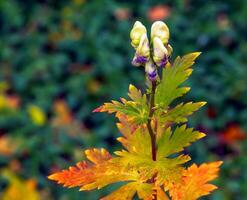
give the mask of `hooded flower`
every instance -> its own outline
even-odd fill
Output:
[[[157,78],[157,70],[153,62],[151,60],[147,62],[145,66],[145,70],[150,81],[155,81]]]
[[[136,21],[130,33],[131,43],[132,46],[136,49],[138,47],[141,40],[141,38],[143,35],[144,33],[146,36],[147,32],[147,31],[145,27],[141,22],[137,21]]]
[[[149,61],[150,60],[150,56],[152,56],[152,65],[155,65],[163,67],[167,64],[169,56],[171,55],[172,51],[172,47],[168,44],[169,36],[169,30],[165,23],[161,21],[154,22],[151,28],[151,40],[152,40],[151,44],[153,45],[152,52],[150,46],[149,41],[147,35],[147,31],[145,27],[141,22],[137,21],[134,25],[132,30],[130,34],[131,42],[132,46],[136,49],[135,55],[131,63],[135,66],[140,66],[151,65]]]
[[[150,54],[149,42],[146,34],[143,34],[141,37],[139,45],[136,50],[136,52],[134,57],[132,63],[134,66],[139,66],[143,65],[149,60]]]
[[[164,45],[160,39],[161,38],[155,37],[153,40],[153,59],[157,66],[162,67],[163,67],[167,64],[168,60],[168,56],[169,54],[168,50]]]
[[[165,46],[168,43],[169,37],[170,36],[169,29],[165,23],[161,21],[157,21],[155,22],[154,22],[151,28],[151,38],[153,41],[155,37],[161,38],[160,39]]]

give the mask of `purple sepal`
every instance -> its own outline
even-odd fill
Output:
[[[155,81],[157,77],[157,73],[156,68],[155,70],[149,73],[148,72],[148,77],[150,81]]]
[[[168,58],[166,54],[163,59],[162,59],[160,63],[160,67],[164,67],[168,62]]]
[[[143,56],[136,55],[133,60],[132,63],[133,65],[137,66],[144,65],[148,60],[149,59]]]

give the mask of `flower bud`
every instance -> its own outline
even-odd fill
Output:
[[[153,82],[153,81],[157,80],[157,70],[154,64],[150,59],[146,64],[145,66],[145,70],[149,79],[149,80]]]
[[[153,59],[157,66],[162,67],[163,67],[167,64],[168,60],[168,51],[167,49],[162,42],[160,38],[156,37],[154,37],[153,42]]]
[[[143,34],[147,34],[147,31],[145,27],[141,22],[137,21],[136,21],[130,33],[131,43],[132,46],[136,49],[139,45],[141,38]]]
[[[144,33],[141,37],[139,45],[136,50],[135,56],[134,57],[132,63],[135,66],[140,66],[145,64],[149,59],[150,55],[150,51],[149,42],[146,34]]]
[[[152,41],[155,37],[161,38],[159,39],[163,42],[162,43],[166,45],[168,42],[170,33],[169,35],[169,29],[165,23],[161,21],[157,21],[155,22],[154,22],[151,28],[151,37]]]
[[[173,51],[173,49],[171,45],[169,43],[167,46],[168,54],[168,56],[172,56],[171,55]]]

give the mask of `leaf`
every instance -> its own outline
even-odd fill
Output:
[[[160,115],[160,121],[164,124],[168,122],[179,123],[184,123],[188,121],[187,118],[189,115],[194,114],[192,113],[198,110],[198,109],[206,104],[206,102],[199,102],[195,103],[189,102],[185,104],[181,103],[174,108],[169,110],[165,112]]]
[[[152,200],[153,191],[152,184],[133,182],[131,182],[121,187],[120,188],[109,195],[101,199],[102,200],[132,200],[132,199],[136,193],[137,193],[140,199],[148,200]]]
[[[40,126],[44,125],[46,123],[47,119],[46,113],[39,107],[35,105],[29,105],[28,108],[28,112],[31,119],[34,124]]]
[[[134,184],[123,186],[118,190],[123,191],[130,187],[135,187],[135,189],[130,189],[129,197],[127,194],[123,194],[127,199],[132,197],[132,192],[137,192],[140,199],[152,200],[148,196],[149,192],[146,196],[147,188],[153,188],[154,184],[148,182],[156,175],[156,183],[162,185],[165,183],[170,183],[180,179],[184,168],[180,165],[189,160],[189,156],[180,156],[176,158],[161,158],[156,161],[153,161],[151,155],[151,148],[150,139],[145,125],[140,125],[136,127],[132,124],[128,120],[125,116],[121,116],[118,125],[123,134],[122,140],[127,140],[124,142],[125,150],[115,152],[116,156],[112,156],[104,149],[90,149],[85,151],[86,156],[89,161],[85,161],[77,164],[78,165],[49,176],[49,179],[54,180],[66,187],[80,187],[80,190],[90,190],[98,188],[98,189],[110,184],[117,182],[130,182]],[[115,197],[120,192],[116,192],[106,197],[110,199]],[[147,183],[149,184],[146,185],[142,183]],[[142,190],[141,188],[146,188]]]
[[[80,162],[75,166],[57,173],[51,175],[47,178],[57,181],[59,184],[63,184],[66,187],[80,187],[80,190],[89,190],[103,187],[106,185],[117,182],[122,181],[136,180],[138,174],[134,171],[130,169],[125,169],[120,165],[122,163],[112,162],[112,158],[109,154],[105,149],[98,150],[97,148],[92,150],[86,150],[85,153],[87,157],[92,163],[86,161]]]
[[[138,161],[141,162],[138,156],[135,163],[131,162],[127,158],[123,159],[119,157],[112,158],[109,154],[105,149],[90,149],[85,152],[87,157],[92,163],[86,161],[79,163],[74,167],[70,167],[70,168],[54,174],[48,177],[49,179],[57,181],[59,184],[63,184],[66,187],[74,187],[79,186],[81,190],[90,190],[98,188],[99,189],[104,186],[115,182],[126,181],[131,181],[119,189],[106,197],[103,198],[104,200],[117,198],[118,199],[132,199],[136,191],[141,199],[151,200],[150,195],[152,196],[152,189],[153,185],[145,182],[153,176],[153,174],[146,175],[147,171],[146,172],[139,167]],[[151,161],[151,157],[145,161],[147,162]],[[124,162],[127,160],[129,162]]]
[[[120,199],[132,199],[137,192],[139,198],[145,200],[152,200],[154,194],[156,193],[155,188],[162,186],[167,189],[172,190],[171,193],[175,195],[176,184],[180,184],[181,181],[185,173],[185,168],[181,165],[190,160],[190,157],[186,155],[181,155],[174,158],[167,157],[173,153],[182,151],[184,147],[188,146],[191,142],[205,135],[190,128],[186,128],[185,125],[176,128],[173,134],[170,127],[158,137],[157,161],[153,161],[151,155],[151,148],[150,139],[148,136],[146,125],[136,125],[129,121],[127,116],[119,116],[120,121],[118,126],[123,135],[121,141],[127,150],[115,151],[116,156],[112,156],[104,149],[91,149],[84,151],[88,160],[77,164],[78,165],[49,176],[49,179],[54,180],[66,187],[80,187],[80,190],[86,190],[99,189],[107,185],[118,182],[127,182],[127,183],[111,194],[103,198],[103,200]],[[162,191],[157,192],[157,196],[159,195],[160,200],[167,198]],[[155,177],[155,182],[149,182]]]
[[[163,190],[159,187],[156,188],[157,194],[157,200],[169,200],[167,196]]]
[[[131,153],[134,153],[139,155],[151,157],[151,142],[149,134],[146,125],[143,125],[137,126],[131,123],[126,116],[119,116],[120,123],[117,123],[117,126],[122,134],[123,134],[123,137],[120,137],[116,139]]]
[[[158,138],[157,145],[157,157],[159,158],[166,157],[174,153],[179,153],[177,152],[183,151],[184,148],[190,145],[190,143],[195,141],[205,136],[205,134],[201,132],[195,131],[191,128],[186,128],[186,125],[182,125],[184,126],[177,127],[173,133],[170,127],[166,129],[164,133]]]
[[[6,170],[5,169],[2,173],[3,177],[4,177],[9,181],[9,185],[3,192],[0,198],[0,200],[40,200],[41,198],[36,188],[36,181],[31,179],[27,180],[22,180],[17,177],[13,172]]]
[[[152,169],[150,168],[149,170],[154,172],[156,175],[156,184],[163,185],[168,185],[173,182],[175,182],[181,178],[184,167],[183,168],[182,164],[189,161],[190,159],[190,157],[186,155],[181,155],[175,158],[158,158],[154,165]]]
[[[115,101],[110,102],[112,103],[106,103],[98,108],[97,108],[92,112],[101,112],[116,113],[116,116],[121,115],[127,115],[130,120],[135,121],[135,123],[140,124],[146,123],[148,119],[148,107],[146,97],[146,95],[142,95],[141,91],[136,88],[132,85],[130,85],[129,88],[129,96],[132,101],[129,101],[123,98],[121,98],[121,102]]]
[[[109,195],[103,198],[100,199],[103,200],[117,200],[115,199],[122,200],[132,200],[132,199],[134,196],[136,192],[137,188],[134,186],[136,186],[135,183],[131,182],[132,183],[129,183],[121,187],[115,191],[113,192]]]
[[[191,66],[194,64],[194,60],[201,54],[198,52],[194,52],[196,53],[191,53],[186,55],[181,58],[177,57],[173,65],[164,69],[163,68],[162,79],[159,85],[157,86],[155,98],[155,102],[158,107],[163,107],[161,108],[166,109],[170,104],[173,100],[183,95],[189,91],[189,87],[177,87],[180,85],[189,77],[192,72]]]
[[[201,164],[203,165],[198,166],[194,164],[188,168],[188,169],[183,172],[183,176],[180,181],[180,182],[173,184],[169,190],[169,194],[171,195],[172,199],[173,200],[195,200],[202,196],[208,195],[211,192],[217,188],[216,186],[208,183],[218,177],[219,167],[222,163],[221,161],[217,161],[219,162],[214,162],[206,164],[207,163]]]

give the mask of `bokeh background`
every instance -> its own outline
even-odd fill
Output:
[[[208,101],[207,106],[190,118],[190,125],[204,131],[208,137],[190,147],[188,151],[192,154],[192,161],[200,163],[218,160],[224,161],[220,176],[216,183],[220,188],[210,196],[201,199],[220,200],[247,200],[247,53],[247,0],[241,0],[131,0],[26,0],[0,0],[0,200],[94,200],[110,191],[112,187],[97,191],[81,193],[76,189],[64,189],[48,180],[46,176],[51,173],[74,164],[84,158],[83,149],[90,147],[104,147],[113,151],[120,146],[115,140],[119,133],[115,126],[115,118],[106,114],[91,114],[92,110],[106,101],[127,96],[128,85],[132,83],[141,88],[145,87],[144,69],[132,67],[131,62],[134,51],[130,46],[129,33],[135,21],[139,20],[149,27],[156,20],[164,20],[171,29],[171,44],[174,49],[173,55],[181,55],[194,51],[203,51],[196,64],[193,75],[187,82],[193,90],[181,100]]]

